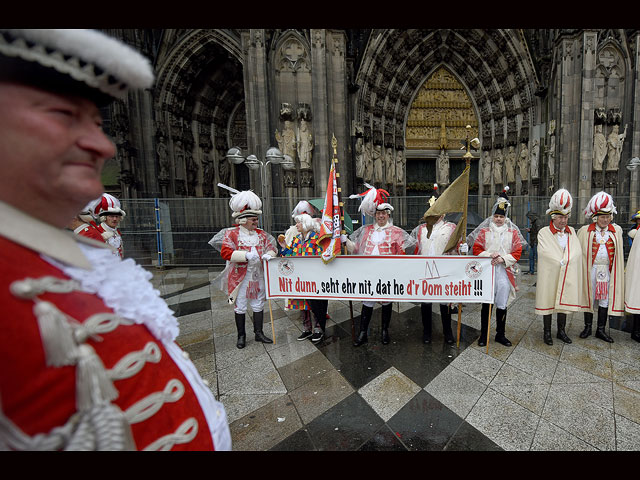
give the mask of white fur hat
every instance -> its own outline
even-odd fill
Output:
[[[125,218],[126,212],[121,209],[121,205],[119,200],[115,197],[105,192],[100,199],[98,203],[95,204],[94,211],[95,216],[108,215],[120,215]]]
[[[376,211],[383,210],[388,210],[390,214],[395,209],[387,201],[389,194],[386,190],[381,189],[377,189],[370,185],[365,183],[364,185],[369,189],[361,194],[353,194],[348,198],[354,199],[352,198],[364,197],[358,210],[370,216],[375,216]]]
[[[128,88],[139,89],[150,88],[154,79],[153,69],[148,59],[128,45],[97,30],[73,29],[0,29],[0,77],[8,78],[49,90],[63,91],[93,98],[98,104],[103,104],[115,98],[125,98]]]
[[[573,199],[571,195],[568,190],[564,189],[560,189],[552,195],[549,203],[549,207],[545,213],[551,215],[555,214],[570,215],[573,203]]]
[[[592,218],[599,215],[616,214],[617,212],[612,196],[603,191],[597,193],[591,198],[583,212],[586,218]]]

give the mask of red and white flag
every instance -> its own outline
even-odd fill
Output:
[[[333,158],[329,175],[322,218],[321,226],[319,234],[319,244],[324,248],[321,257],[324,263],[328,263],[334,259],[336,255],[339,255],[341,250],[341,235],[342,231],[341,216],[335,166],[335,162]]]

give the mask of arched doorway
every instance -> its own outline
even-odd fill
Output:
[[[478,117],[468,91],[456,76],[445,65],[439,65],[419,89],[409,109],[405,131],[406,157],[407,161],[406,168],[407,195],[429,195],[433,190],[433,184],[437,183],[440,189],[444,189],[461,174],[465,167],[463,144],[467,137],[467,125],[471,126],[470,137],[478,137],[479,127]],[[477,191],[478,175],[478,161],[471,161],[470,192]]]

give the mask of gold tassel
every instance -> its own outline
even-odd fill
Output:
[[[73,336],[73,330],[66,317],[56,306],[49,302],[45,301],[36,301],[33,311],[37,319],[46,358],[47,365],[57,367],[75,364],[77,345]]]

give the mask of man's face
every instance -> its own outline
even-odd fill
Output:
[[[612,216],[609,214],[605,215],[598,215],[596,220],[597,226],[601,229],[605,229],[611,222]]]
[[[494,214],[493,217],[493,222],[499,227],[503,225],[504,225],[506,218],[504,215],[496,214]]]
[[[105,222],[109,227],[113,228],[117,228],[122,218],[120,215],[107,215],[103,218],[105,218]]]
[[[386,210],[377,210],[375,214],[375,218],[377,223],[379,226],[383,226],[387,223],[390,216],[389,212]]]
[[[104,162],[115,154],[115,147],[102,131],[100,111],[92,101],[79,97],[63,96],[28,86],[7,82],[0,82],[0,198],[28,213],[49,223],[62,226],[85,205],[102,194],[101,172]]]
[[[258,226],[258,218],[257,216],[253,216],[251,217],[247,217],[245,224],[244,222],[244,226],[247,230],[251,231],[254,231]]]
[[[552,218],[552,222],[554,226],[557,230],[564,231],[564,230],[568,223],[568,215],[561,215],[557,214]]]

